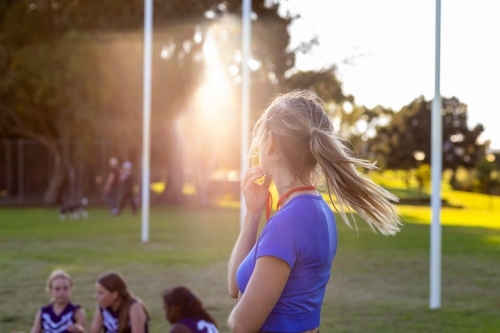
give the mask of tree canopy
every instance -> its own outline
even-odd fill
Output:
[[[431,150],[431,101],[427,101],[422,97],[416,99],[395,114],[389,124],[377,127],[377,135],[368,142],[368,150],[374,154],[378,160],[382,161],[385,168],[407,170],[415,168],[420,163],[430,164]],[[487,144],[478,142],[479,135],[483,132],[484,128],[480,123],[470,130],[467,122],[468,118],[467,105],[461,102],[455,97],[442,99],[443,130],[442,134],[443,146],[443,168],[455,170],[460,166],[471,169],[483,155]],[[415,156],[415,152],[423,152],[423,158],[419,161]]]
[[[142,132],[142,32],[144,13],[142,0],[113,1],[109,0],[70,1],[1,1],[0,29],[0,131],[3,136],[18,136],[34,138],[50,148],[54,155],[56,168],[45,198],[46,203],[54,203],[73,165],[68,146],[77,138],[101,138],[111,141],[116,154],[133,161],[139,161]],[[169,184],[177,194],[180,190],[178,180],[182,181],[184,167],[180,164],[185,159],[182,142],[192,143],[194,139],[189,133],[202,138],[204,148],[195,152],[199,155],[230,156],[225,162],[238,161],[239,122],[239,93],[241,57],[241,1],[175,0],[171,1],[154,1],[152,131],[152,163],[155,170],[168,169]],[[293,19],[277,15],[278,3],[261,0],[252,2],[253,19],[252,34],[252,114],[260,112],[274,92],[282,90],[286,80],[285,73],[295,64],[294,50],[288,50],[289,38],[287,27]],[[199,90],[208,78],[209,67],[218,69],[220,78],[227,81],[226,91],[217,91],[217,95],[205,101],[199,98]],[[212,124],[225,120],[227,133],[225,139],[231,149],[220,146],[220,141],[213,141]],[[217,54],[217,66],[207,60],[207,44]],[[232,102],[218,103],[227,96],[233,96]],[[203,116],[202,110],[212,109]],[[181,115],[188,120],[179,121]]]

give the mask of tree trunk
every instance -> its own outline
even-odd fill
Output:
[[[186,202],[186,198],[183,194],[182,191],[185,180],[184,167],[184,147],[181,142],[183,142],[178,129],[176,129],[174,124],[170,137],[171,144],[170,155],[168,159],[166,183],[165,189],[158,197],[158,202],[169,204],[182,204]]]
[[[174,159],[169,164],[167,182],[164,192],[161,195],[162,199],[161,201],[168,204],[180,204],[185,203],[185,198],[182,192],[184,181],[184,172],[182,166],[183,165]]]
[[[451,176],[449,182],[449,183],[452,189],[455,190],[457,189],[456,172],[456,169],[454,168],[453,167]]]
[[[50,180],[49,185],[44,195],[43,201],[45,205],[53,205],[62,203],[62,190],[65,183],[67,179],[67,173],[64,166],[62,159],[61,152],[57,151],[53,151],[54,157],[54,169]]]
[[[73,160],[69,150],[74,151],[74,146],[71,150],[68,143],[65,139],[62,144],[62,154],[65,167],[67,171],[68,180],[69,200],[77,200],[76,195],[76,169],[75,165],[72,160]]]

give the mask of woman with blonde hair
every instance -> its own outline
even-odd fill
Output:
[[[335,133],[332,123],[325,112],[322,100],[311,91],[294,91],[274,99],[257,122],[253,132],[253,139],[250,151],[253,157],[258,155],[261,165],[247,169],[241,183],[246,206],[246,213],[241,231],[230,257],[228,269],[228,293],[239,300],[228,319],[228,325],[233,332],[243,333],[268,332],[319,332],[321,308],[337,244],[337,234],[334,214],[317,189],[316,184],[321,176],[333,206],[347,224],[355,223],[353,212],[357,212],[373,230],[377,230],[385,235],[393,235],[399,231],[401,222],[392,205],[399,199],[373,182],[357,170],[376,168],[374,164],[354,156]],[[270,218],[272,198],[268,189],[271,180],[275,183],[279,196],[276,214]],[[257,235],[262,212],[265,207],[268,220],[261,233]]]
[[[137,297],[130,291],[127,288],[125,280],[122,275],[116,272],[109,272],[100,276],[96,284],[96,298],[98,305],[96,308],[90,330],[90,333],[98,333],[102,330],[106,333],[148,333],[148,327],[149,313],[143,301]]]
[[[70,300],[73,288],[73,281],[70,275],[65,271],[61,269],[55,269],[50,275],[47,280],[46,287],[47,292],[51,295],[52,299],[51,303],[41,308],[36,314],[31,333],[83,333],[85,330],[85,313],[82,307],[77,304],[73,304]]]

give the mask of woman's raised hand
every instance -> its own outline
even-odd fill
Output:
[[[247,211],[260,214],[264,208],[268,191],[268,188],[271,180],[267,175],[266,177],[263,170],[260,166],[247,169],[247,170],[241,182],[241,187],[245,200]],[[264,182],[261,185],[255,182],[262,177],[265,176]]]

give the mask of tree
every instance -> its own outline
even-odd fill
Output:
[[[88,75],[83,75],[84,65],[97,65],[91,45],[86,42],[86,36],[76,33],[69,33],[56,43],[43,42],[32,45],[28,45],[11,52],[9,69],[2,82],[2,99],[0,118],[0,128],[2,132],[12,135],[36,139],[52,152],[54,159],[54,169],[50,183],[44,197],[44,202],[51,203],[60,201],[61,187],[69,178],[70,188],[74,188],[75,181],[74,159],[72,155],[78,152],[72,148],[77,137],[83,142],[96,133],[92,130],[96,127],[92,122],[92,115],[88,110],[93,110],[99,94],[98,88],[91,83],[96,79]]]
[[[71,177],[70,158],[65,157],[60,143],[84,137],[104,137],[125,146],[121,155],[137,161],[141,150],[137,138],[141,138],[142,82],[142,30],[144,13],[142,0],[115,1],[107,0],[36,2],[22,0],[2,2],[0,18],[0,98],[1,102],[0,129],[19,135],[37,139],[53,151],[58,166],[44,198],[46,203],[54,203],[65,181]],[[217,46],[225,51],[219,53],[222,73],[230,79],[229,93],[238,97],[239,74],[230,74],[230,68],[239,67],[241,61],[239,16],[241,12],[241,1],[176,0],[165,2],[156,1],[154,5],[155,32],[153,49],[152,154],[153,169],[168,169],[167,201],[178,201],[184,172],[181,158],[176,157],[185,155],[181,150],[183,138],[178,136],[179,116],[187,114],[197,107],[192,101],[205,77],[207,64],[202,54],[207,38],[216,38]],[[277,3],[260,0],[252,3],[256,20],[253,22],[252,49],[254,67],[252,73],[252,109],[260,111],[274,92],[280,91],[287,70],[294,66],[294,51],[287,50],[289,39],[287,27],[293,19],[277,15]],[[197,135],[206,136],[205,147],[212,146],[214,150],[202,150],[221,155],[230,155],[227,161],[238,160],[237,154],[239,126],[233,126],[239,119],[239,109],[231,105],[233,112],[227,112],[232,135],[230,149],[224,152],[215,142],[208,142],[210,125],[201,128]]]
[[[497,166],[495,162],[490,159],[486,158],[482,158],[477,162],[475,166],[476,176],[477,184],[478,182],[477,190],[482,193],[488,194],[492,194],[495,188],[499,185],[500,181],[497,174]]]
[[[409,170],[415,168],[419,162],[414,158],[414,152],[421,151],[426,155],[421,163],[430,164],[431,148],[431,102],[421,97],[416,99],[396,113],[388,125],[378,127],[376,136],[369,141],[368,149],[376,155],[378,159],[384,160],[385,168],[392,169]],[[480,123],[470,130],[467,123],[467,105],[460,102],[456,97],[442,99],[443,131],[443,169],[450,169],[454,172],[461,166],[470,170],[478,160],[484,156],[485,145],[478,142],[478,138],[484,128]]]
[[[345,94],[342,88],[342,83],[337,76],[337,68],[334,66],[318,71],[296,72],[286,80],[286,85],[288,90],[301,89],[309,89],[315,91],[324,101],[337,133],[342,137],[349,140],[354,149],[361,155],[370,155],[366,148],[365,142],[371,137],[375,135],[377,125],[387,123],[392,116],[394,112],[390,109],[379,106],[370,109],[364,106],[356,104],[354,96]]]

